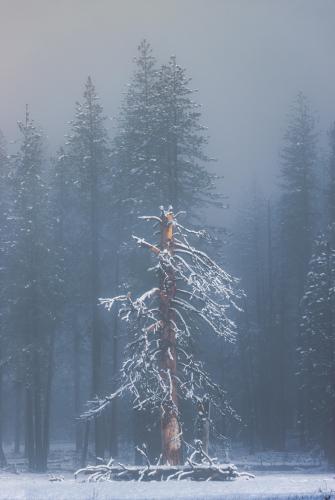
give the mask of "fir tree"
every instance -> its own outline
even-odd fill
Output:
[[[143,40],[138,49],[138,56],[135,60],[136,69],[127,90],[118,121],[118,129],[114,145],[114,153],[116,174],[121,185],[118,192],[125,210],[130,206],[130,213],[135,215],[140,211],[157,209],[163,199],[170,200],[177,210],[191,207],[194,211],[208,203],[213,203],[219,199],[215,194],[215,177],[204,167],[210,160],[205,152],[207,141],[206,129],[201,123],[201,114],[200,105],[195,102],[193,98],[195,92],[189,86],[191,80],[186,74],[186,70],[177,65],[175,57],[171,57],[170,61],[158,69],[149,44]]]
[[[314,191],[316,156],[316,139],[314,119],[311,113],[307,98],[300,92],[292,104],[287,131],[284,137],[284,143],[281,155],[282,161],[281,174],[282,192],[280,202],[282,265],[281,279],[285,288],[282,299],[281,316],[280,322],[284,325],[287,342],[283,355],[287,361],[287,372],[293,377],[295,360],[291,354],[299,341],[299,305],[303,292],[308,263],[311,255],[311,248],[313,236],[313,226],[315,213],[314,202]],[[298,421],[300,432],[301,445],[305,446],[304,397],[301,391],[296,403],[296,388],[292,383],[288,388],[286,407],[292,411],[288,418],[293,418],[294,414],[293,408],[297,403],[299,416]]]
[[[72,171],[69,175],[73,183],[73,193],[76,207],[72,223],[77,225],[72,236],[72,242],[82,267],[79,299],[88,310],[89,331],[91,335],[92,378],[91,383],[91,398],[101,393],[102,375],[103,336],[101,320],[98,309],[98,299],[100,294],[101,280],[101,235],[103,223],[102,212],[106,187],[105,182],[108,165],[107,132],[104,124],[105,118],[94,86],[90,77],[88,77],[85,87],[82,103],[76,102],[75,116],[71,124],[71,129],[66,152]],[[100,424],[95,422],[95,452],[97,457],[104,456],[104,449],[105,445],[103,431]],[[88,431],[87,429],[84,450],[84,457],[87,453],[88,439]]]
[[[184,69],[178,66],[174,57],[167,64],[158,68],[150,46],[145,40],[140,43],[135,61],[135,69],[126,91],[118,121],[117,133],[113,143],[114,187],[113,232],[116,241],[127,242],[126,234],[134,232],[137,225],[136,216],[144,212],[149,213],[157,210],[164,199],[172,204],[176,211],[187,208],[190,219],[194,216],[199,220],[199,209],[209,203],[214,202],[214,185],[215,177],[209,173],[205,167],[209,160],[204,151],[207,144],[207,136],[201,122],[200,106],[193,101],[195,91],[189,88],[190,81]],[[114,289],[117,294],[120,280],[129,282],[133,288],[139,290],[147,277],[142,271],[148,263],[148,258],[126,243],[122,243],[118,248],[114,248],[115,274]],[[145,416],[146,426],[152,426],[149,416]],[[140,432],[139,442],[144,441],[143,433]],[[138,422],[135,426],[138,430],[141,426]]]
[[[10,294],[11,292],[9,271],[12,242],[11,212],[12,202],[12,192],[10,188],[10,163],[7,151],[7,147],[5,138],[0,130],[0,275],[2,284],[0,297],[1,301],[0,312],[0,467],[6,466],[6,460],[3,447],[4,402],[3,396],[4,374],[4,362],[6,354],[9,350],[4,347],[9,344],[10,312],[11,305]]]
[[[18,123],[22,141],[20,150],[15,158],[15,174],[14,181],[15,203],[14,211],[15,219],[15,261],[14,288],[16,297],[15,306],[15,315],[18,320],[16,326],[18,333],[18,350],[22,352],[23,376],[25,387],[25,427],[26,449],[30,470],[41,471],[46,469],[49,444],[49,425],[54,336],[57,320],[57,304],[60,293],[60,275],[56,254],[50,249],[53,247],[54,219],[50,210],[46,163],[43,150],[43,135],[31,120],[27,109],[25,123]]]
[[[116,173],[116,192],[123,214],[129,213],[136,216],[142,210],[150,210],[151,204],[158,206],[161,202],[157,193],[161,182],[159,178],[159,166],[157,154],[157,126],[158,114],[155,84],[157,79],[156,61],[152,54],[152,50],[148,42],[143,39],[138,48],[138,54],[135,60],[135,70],[126,92],[118,119],[118,128],[114,143],[114,153]]]
[[[169,59],[168,64],[162,65],[159,71],[156,85],[158,116],[157,140],[160,187],[160,193],[161,199],[169,199],[176,210],[190,208],[194,211],[210,202],[214,202],[215,186],[214,188],[215,177],[209,173],[205,166],[210,160],[204,151],[207,144],[206,128],[201,124],[201,106],[194,101],[194,95],[196,91],[190,88],[191,79],[187,75],[185,69],[178,65],[174,56]]]
[[[298,347],[299,361],[300,390],[304,396],[305,403],[304,414],[307,434],[312,441],[319,444],[326,452],[329,459],[334,462],[335,458],[335,449],[334,444],[335,428],[334,413],[335,405],[334,370],[335,348],[335,326],[333,313],[335,304],[335,251],[325,236],[321,234],[316,241],[313,255],[309,264],[304,296],[301,305],[300,343]]]
[[[316,139],[314,119],[311,113],[307,98],[300,92],[292,104],[288,127],[284,137],[284,144],[282,150],[281,185],[282,189],[281,204],[283,235],[284,241],[287,248],[287,256],[289,263],[289,270],[293,280],[292,286],[296,294],[296,300],[300,300],[304,284],[304,280],[308,263],[310,257],[313,232],[313,196],[315,176],[316,148]]]

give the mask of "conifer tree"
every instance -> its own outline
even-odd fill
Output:
[[[137,224],[136,216],[144,212],[150,213],[157,210],[164,200],[173,205],[175,211],[187,208],[191,222],[193,214],[199,220],[199,208],[214,202],[215,178],[205,167],[209,159],[206,155],[207,136],[201,122],[200,106],[194,102],[194,90],[189,88],[190,80],[183,69],[177,63],[174,57],[167,64],[158,68],[150,46],[144,39],[138,47],[138,53],[135,59],[135,69],[126,91],[118,121],[117,133],[113,143],[114,189],[113,232],[116,241],[127,242],[127,234],[134,232]],[[146,267],[147,256],[143,255],[126,243],[114,249],[115,270],[114,289],[117,294],[119,282],[125,280],[131,283],[133,288],[140,289],[144,281],[148,279],[142,271]],[[150,417],[145,415],[146,425],[151,427]],[[139,430],[142,426],[138,421],[135,426]],[[140,431],[139,444],[144,438]],[[116,328],[120,327],[115,319]]]
[[[152,49],[147,41],[143,39],[138,48],[138,54],[134,61],[135,69],[130,83],[127,88],[118,119],[118,128],[114,143],[114,151],[115,165],[117,177],[116,182],[116,191],[121,208],[124,214],[128,212],[133,216],[141,212],[141,207],[145,210],[149,208],[153,202],[157,207],[160,203],[160,197],[157,192],[161,183],[159,176],[159,167],[157,152],[157,126],[158,114],[156,90],[155,86],[157,77],[156,61],[152,54]]]
[[[281,188],[282,186],[281,204],[283,235],[284,242],[287,248],[287,257],[289,264],[289,271],[292,277],[292,283],[293,291],[296,295],[296,304],[300,299],[303,288],[306,271],[311,251],[313,232],[313,196],[315,176],[316,148],[316,139],[314,119],[311,113],[307,98],[300,92],[292,104],[288,127],[284,137],[284,144],[282,149]]]
[[[71,124],[71,133],[69,137],[66,154],[73,173],[72,178],[74,182],[74,196],[76,211],[74,215],[75,223],[78,227],[74,231],[76,238],[73,244],[82,267],[82,282],[80,286],[80,300],[88,310],[88,316],[89,332],[91,336],[91,354],[92,366],[91,397],[95,397],[101,392],[102,376],[103,337],[101,320],[98,309],[98,299],[100,294],[101,278],[101,244],[103,196],[105,195],[104,187],[108,162],[107,135],[104,123],[105,119],[95,88],[90,77],[88,77],[85,87],[82,103],[76,102],[75,117]],[[95,452],[97,457],[104,456],[105,441],[101,422],[95,422]],[[88,430],[87,428],[84,450],[84,456],[87,452],[88,440]]]
[[[202,206],[214,202],[215,189],[214,185],[215,177],[209,173],[205,166],[210,160],[204,151],[207,144],[206,128],[201,124],[201,106],[194,101],[195,90],[190,88],[191,79],[186,75],[186,70],[177,64],[176,59],[173,55],[167,64],[162,65],[159,71],[156,86],[156,95],[158,112],[157,139],[159,174],[161,193],[162,199],[169,199],[176,210],[185,209],[191,207],[193,211]]]
[[[315,443],[319,444],[325,451],[329,460],[335,462],[335,448],[334,444],[335,430],[334,412],[335,408],[335,395],[334,382],[335,370],[334,366],[335,354],[335,338],[334,334],[335,328],[334,317],[335,295],[335,251],[326,235],[320,235],[316,241],[313,255],[309,265],[304,295],[301,306],[300,343],[298,347],[299,361],[300,390],[303,394],[305,402],[304,415],[307,436]]]
[[[36,471],[46,470],[49,445],[49,427],[54,335],[57,321],[57,305],[60,294],[60,273],[53,243],[54,221],[50,208],[47,182],[47,168],[43,150],[43,136],[30,118],[27,107],[25,123],[18,122],[22,140],[20,149],[15,158],[14,190],[15,194],[15,269],[14,285],[16,298],[15,305],[18,351],[22,353],[21,359],[25,392],[25,445],[30,469]]]
[[[8,334],[10,322],[10,278],[8,273],[10,258],[10,250],[12,245],[11,236],[10,211],[12,205],[10,184],[9,180],[10,170],[10,161],[7,153],[6,140],[0,130],[0,275],[2,284],[0,297],[1,301],[0,310],[0,467],[6,466],[6,459],[3,448],[3,431],[5,403],[3,395],[4,377],[4,359],[9,350],[4,348],[9,342]]]
[[[303,294],[305,278],[310,257],[313,237],[313,228],[315,212],[314,203],[314,191],[316,156],[316,139],[314,119],[305,96],[300,92],[292,103],[288,126],[284,139],[284,144],[282,149],[281,186],[280,213],[282,260],[282,270],[281,275],[283,290],[281,317],[280,321],[284,326],[287,340],[285,350],[282,355],[286,360],[287,373],[293,376],[295,360],[292,354],[299,340],[299,304]],[[297,403],[299,416],[298,421],[300,432],[301,445],[305,446],[304,395],[300,390],[296,403],[296,387],[292,383],[287,388],[287,395],[286,406],[292,410],[288,418],[293,419],[294,414],[293,410]]]
[[[128,205],[132,217],[143,210],[156,210],[162,199],[170,200],[176,211],[191,207],[194,212],[199,207],[219,200],[214,198],[215,190],[215,177],[205,167],[210,160],[205,152],[207,141],[206,129],[201,123],[201,114],[200,105],[195,102],[193,98],[195,91],[189,87],[191,79],[186,75],[186,70],[177,65],[175,56],[158,69],[149,44],[145,40],[139,45],[134,75],[127,89],[118,121],[118,129],[114,144],[114,153],[116,174],[123,186],[117,189],[125,212]]]

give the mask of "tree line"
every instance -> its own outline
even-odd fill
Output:
[[[207,133],[186,72],[173,57],[165,64],[158,64],[148,43],[144,39],[139,46],[132,77],[123,98],[114,135],[110,138],[103,109],[91,78],[87,79],[81,101],[76,104],[66,139],[54,158],[47,158],[45,135],[31,118],[31,110],[27,107],[24,121],[19,124],[20,146],[15,154],[9,155],[3,135],[0,142],[1,209],[0,242],[1,267],[0,346],[0,460],[5,465],[4,441],[12,440],[15,453],[25,453],[31,471],[46,471],[51,435],[74,443],[79,461],[84,464],[90,451],[96,457],[117,456],[125,442],[149,443],[154,455],[157,423],[149,413],[130,411],[126,404],[114,400],[105,414],[91,421],[83,422],[77,419],[85,410],[85,402],[115,390],[122,352],[127,344],[127,332],[120,322],[117,310],[108,315],[99,305],[99,298],[115,295],[130,288],[138,293],[151,284],[145,272],[151,260],[132,245],[129,236],[137,231],[139,215],[155,214],[162,203],[173,206],[175,213],[186,211],[188,224],[198,225],[213,206],[223,210],[223,198],[216,188],[217,179],[209,167],[211,159],[207,154]],[[211,248],[216,260],[228,262],[233,274],[241,277],[241,285],[245,291],[241,313],[236,313],[237,341],[230,346],[202,337],[198,346],[209,360],[215,379],[227,389],[240,419],[232,420],[219,415],[213,417],[213,425],[223,435],[241,439],[253,450],[260,448],[283,449],[297,438],[301,447],[320,446],[331,460],[334,456],[333,421],[333,340],[334,242],[332,225],[335,217],[335,128],[330,134],[330,152],[327,169],[318,157],[314,120],[306,98],[300,93],[292,106],[282,148],[279,195],[270,201],[256,189],[250,192],[228,244],[223,247],[223,235],[215,229]],[[192,415],[190,421],[185,433],[192,436]]]
[[[259,446],[268,449],[285,450],[289,445],[309,450],[313,449],[325,454],[329,461],[334,462],[335,452],[333,435],[335,427],[334,414],[334,321],[333,317],[334,297],[334,175],[335,129],[333,124],[328,134],[329,148],[327,155],[321,155],[318,145],[314,114],[306,97],[300,92],[294,100],[288,114],[287,128],[283,138],[278,173],[278,193],[270,199],[255,185],[250,190],[250,195],[236,221],[236,230],[232,247],[239,254],[233,258],[247,294],[240,334],[240,355],[245,365],[242,377],[244,389],[240,397],[247,423],[244,436],[252,448]]]

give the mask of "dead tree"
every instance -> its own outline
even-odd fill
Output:
[[[114,398],[127,391],[132,395],[134,410],[150,409],[160,414],[162,443],[162,455],[164,464],[176,465],[181,463],[181,417],[178,405],[178,398],[192,401],[195,406],[207,399],[221,414],[234,413],[227,401],[226,393],[220,385],[214,382],[204,368],[203,363],[195,358],[192,347],[199,332],[206,333],[211,331],[229,341],[235,341],[235,325],[226,312],[231,308],[238,308],[235,301],[239,294],[236,290],[236,279],[230,276],[203,252],[192,246],[189,241],[189,237],[199,238],[204,236],[204,232],[187,229],[178,222],[171,209],[166,211],[162,208],[160,217],[146,216],[141,218],[154,222],[160,236],[158,244],[151,244],[142,238],[134,237],[138,245],[150,250],[156,262],[151,269],[157,273],[158,285],[135,299],[130,294],[99,300],[109,311],[117,302],[120,317],[128,323],[130,330],[130,340],[125,350],[127,357],[121,365],[119,387],[112,395],[92,401],[82,418],[94,418],[106,408]]]
[[[170,387],[170,398],[163,402],[161,408],[161,428],[163,461],[172,465],[181,464],[181,451],[180,428],[178,416],[178,403],[176,377],[177,377],[177,364],[176,331],[174,326],[176,323],[176,314],[173,308],[173,302],[176,296],[176,277],[173,265],[168,264],[163,267],[160,273],[160,285],[159,289],[160,305],[160,311],[162,324],[159,330],[160,336],[161,354],[161,366],[160,375],[165,385]],[[160,226],[161,238],[160,250],[167,253],[172,259],[174,251],[173,216],[172,211],[165,214],[163,211],[161,218]]]

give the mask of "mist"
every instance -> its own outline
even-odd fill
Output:
[[[333,62],[335,3],[331,0],[0,0],[0,499],[13,499],[23,490],[26,498],[163,498],[278,498],[330,498],[335,488],[333,473],[335,461],[335,294],[335,67]]]
[[[66,124],[72,117],[74,102],[79,99],[84,81],[89,74],[94,79],[106,113],[110,118],[109,129],[113,131],[113,120],[118,112],[122,93],[130,78],[133,58],[140,40],[145,37],[151,43],[158,58],[165,60],[171,55],[176,55],[178,63],[185,67],[192,78],[192,87],[199,89],[197,99],[203,106],[203,123],[208,127],[211,155],[218,159],[217,171],[225,176],[224,187],[232,205],[243,187],[247,188],[254,174],[268,191],[275,188],[280,140],[285,130],[288,105],[300,89],[308,96],[319,118],[318,127],[321,133],[328,129],[334,116],[333,93],[335,74],[332,62],[334,39],[333,22],[335,7],[332,1],[297,0],[209,1],[189,0],[165,2],[161,0],[128,1],[120,2],[112,0],[93,2],[85,0],[35,1],[1,0],[1,128],[10,141],[17,138],[16,121],[23,118],[25,103],[29,104],[36,120],[47,131],[51,152],[62,143]]]

